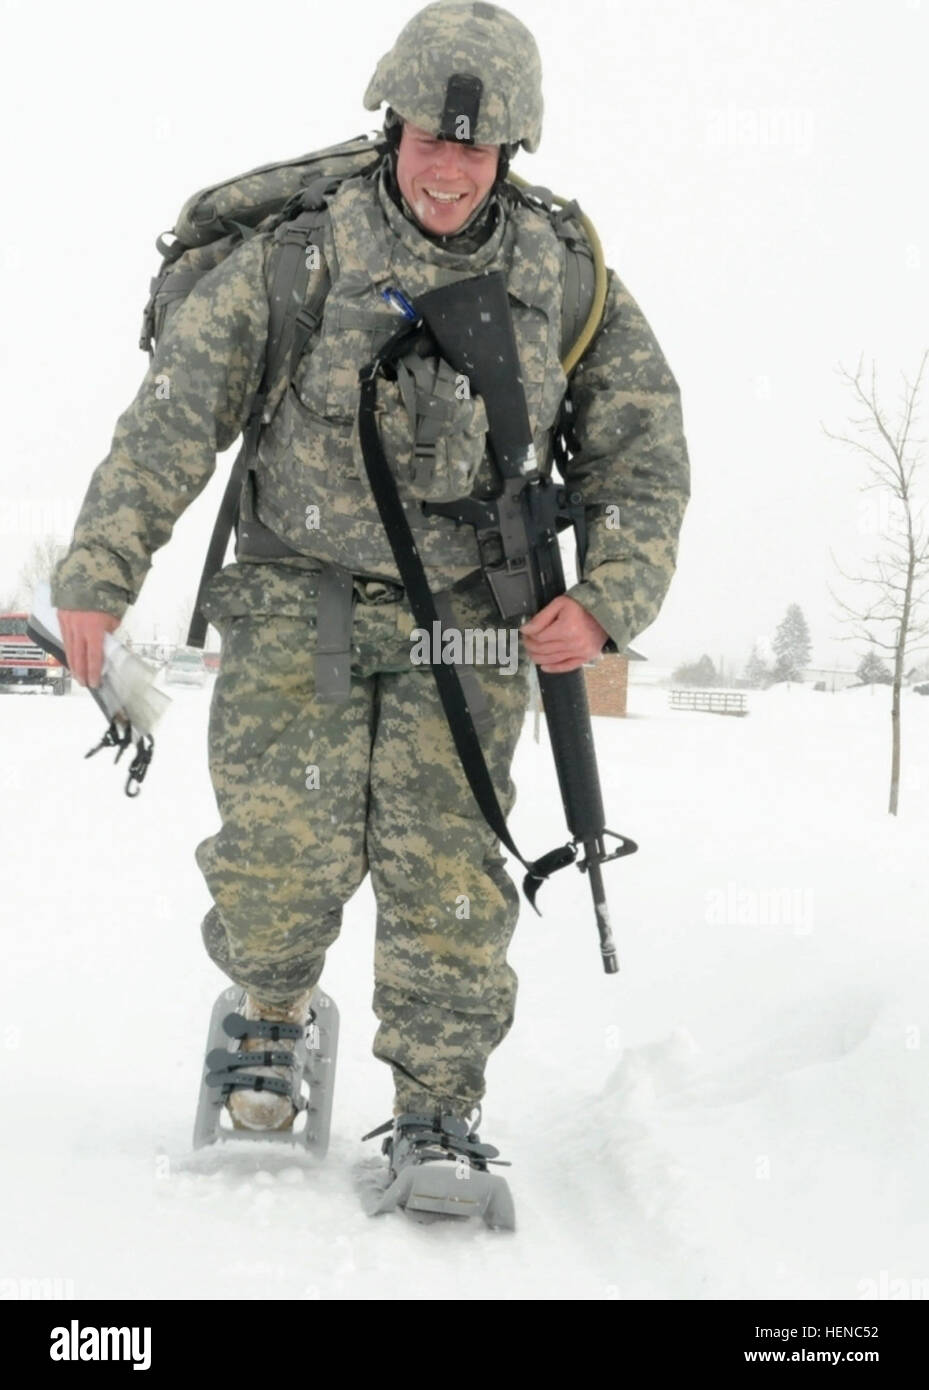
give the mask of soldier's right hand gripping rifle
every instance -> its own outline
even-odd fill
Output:
[[[484,573],[503,621],[523,623],[566,590],[558,540],[558,528],[583,522],[583,506],[538,470],[505,281],[499,270],[425,293],[412,305],[396,292],[389,292],[406,314],[407,322],[362,370],[359,433],[368,478],[417,622],[431,632],[439,618],[380,438],[375,411],[377,376],[391,376],[398,361],[427,330],[442,357],[468,380],[470,389],[485,400],[491,453],[499,475],[499,490],[492,498],[466,497],[450,502],[421,504],[425,513],[443,515],[475,528]],[[635,852],[635,842],[606,828],[583,670],[554,674],[539,670],[538,676],[571,842],[528,862],[513,843],[493,786],[456,668],[434,659],[432,668],[459,757],[481,811],[494,832],[528,870],[522,887],[534,908],[537,888],[553,872],[572,863],[589,876],[605,972],[619,971],[601,872],[602,863]],[[617,849],[607,850],[607,837],[620,841]]]

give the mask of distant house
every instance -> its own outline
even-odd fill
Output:
[[[830,693],[844,690],[852,686],[860,684],[860,678],[855,670],[835,668],[819,668],[807,667],[802,674],[802,682],[810,685],[815,689],[822,689]]]
[[[630,661],[646,661],[645,657],[628,647],[624,652],[605,654],[584,668],[586,685],[591,715],[625,717],[627,712],[628,673]]]

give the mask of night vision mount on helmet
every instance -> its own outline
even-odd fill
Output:
[[[540,55],[532,34],[516,17],[500,7],[480,0],[440,0],[417,13],[404,27],[390,51],[382,57],[364,95],[364,107],[375,112],[384,101],[405,120],[442,138],[480,144],[519,145],[533,153],[540,143],[543,108]]]

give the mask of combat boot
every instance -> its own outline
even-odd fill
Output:
[[[310,1019],[310,1000],[313,993],[309,990],[290,1006],[262,1002],[247,994],[243,1016],[248,1022],[260,1021],[271,1026],[264,1036],[242,1037],[239,1052],[256,1052],[270,1055],[286,1052],[293,1053],[296,1038],[292,1036],[276,1036],[275,1024],[284,1023],[304,1029]],[[240,1089],[232,1090],[225,1103],[235,1128],[253,1130],[284,1130],[292,1127],[297,1111],[291,1096],[272,1089]],[[257,1064],[248,1068],[248,1074],[263,1078],[277,1077],[289,1085],[293,1079],[293,1067],[288,1065],[271,1065]]]

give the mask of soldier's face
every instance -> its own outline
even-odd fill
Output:
[[[435,234],[452,234],[462,227],[490,190],[496,177],[499,149],[498,145],[470,145],[454,140],[439,140],[420,128],[404,122],[397,157],[397,178],[401,191],[423,228]]]

